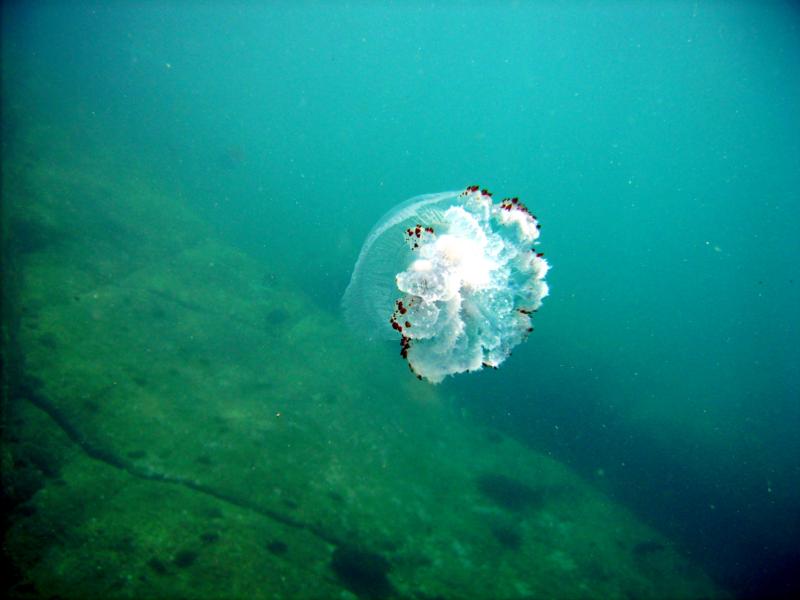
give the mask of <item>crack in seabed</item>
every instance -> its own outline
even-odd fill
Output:
[[[22,381],[19,389],[20,395],[49,416],[71,441],[75,444],[89,457],[121,470],[140,479],[176,485],[207,495],[215,499],[243,509],[249,510],[283,525],[293,528],[307,531],[323,541],[339,546],[345,543],[320,526],[305,522],[275,510],[266,508],[256,503],[191,479],[141,468],[111,451],[96,444],[71,423],[68,418],[37,389],[38,385],[30,381]]]

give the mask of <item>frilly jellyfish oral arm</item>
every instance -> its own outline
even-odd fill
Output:
[[[400,353],[417,377],[435,383],[452,374],[499,366],[532,330],[530,314],[539,308],[548,291],[544,278],[549,268],[547,261],[533,247],[539,236],[539,225],[535,216],[516,197],[494,202],[491,193],[471,185],[464,191],[418,196],[407,201],[385,215],[371,231],[361,250],[349,284],[342,301],[348,323],[371,338],[400,338]]]

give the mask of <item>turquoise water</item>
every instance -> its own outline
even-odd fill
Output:
[[[796,541],[800,535],[800,403],[800,300],[796,263],[800,242],[795,230],[800,216],[800,14],[794,5],[697,2],[632,4],[422,3],[276,3],[260,9],[245,3],[90,3],[5,6],[2,28],[6,82],[24,70],[49,83],[44,108],[67,123],[76,107],[93,116],[130,157],[186,189],[185,201],[226,240],[272,268],[324,310],[334,315],[364,237],[381,214],[408,197],[480,183],[502,196],[520,196],[543,222],[541,247],[551,263],[551,295],[535,318],[536,332],[498,371],[449,378],[438,388],[477,418],[567,463],[667,535],[680,541],[698,564],[738,594],[788,593],[800,563]]]

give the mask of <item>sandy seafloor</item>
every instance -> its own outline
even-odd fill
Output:
[[[13,568],[10,598],[515,598],[548,597],[645,598],[726,596],[675,545],[557,461],[464,417],[443,391],[382,367],[384,359],[350,340],[333,312],[325,313],[276,272],[226,244],[186,206],[179,183],[167,181],[136,160],[87,111],[70,122],[49,118],[35,84],[6,94],[3,144],[4,344],[7,375],[2,456],[6,517],[5,553]]]

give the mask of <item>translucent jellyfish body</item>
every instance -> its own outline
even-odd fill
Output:
[[[539,236],[539,225],[535,216],[515,197],[494,202],[491,193],[471,185],[466,190],[419,196],[402,203],[383,217],[370,232],[362,248],[342,302],[348,324],[370,338],[399,338],[401,355],[419,378],[435,383],[452,374],[499,366],[532,331],[531,314],[539,308],[549,289],[544,279],[550,266],[535,246]]]

